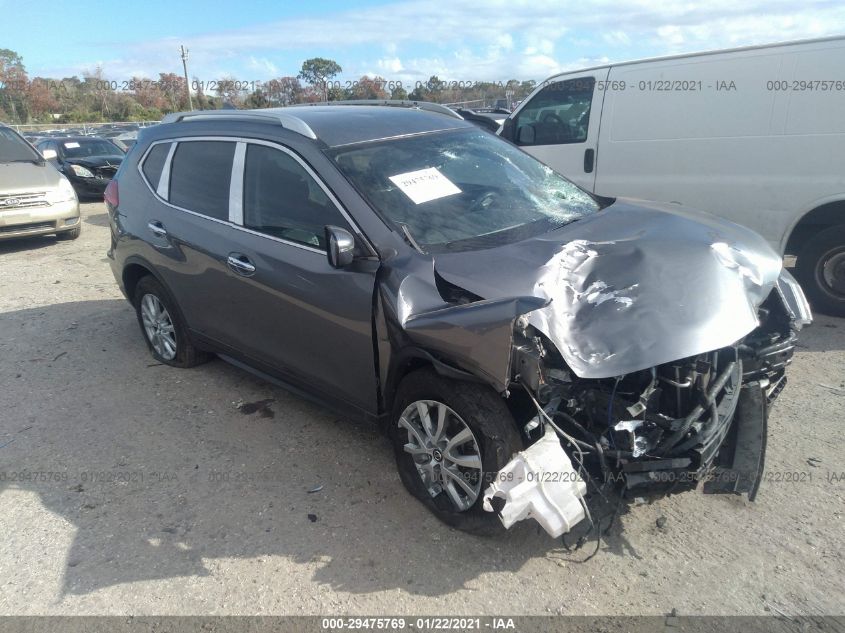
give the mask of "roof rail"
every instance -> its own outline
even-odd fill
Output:
[[[337,105],[350,105],[383,106],[401,107],[414,108],[446,115],[458,119],[463,120],[462,116],[448,107],[440,104],[430,102],[406,100],[384,100],[376,99],[374,100],[343,100],[311,103],[302,105],[316,106]]]
[[[193,121],[224,120],[237,120],[270,123],[278,125],[311,139],[317,139],[316,133],[302,120],[290,114],[283,112],[283,108],[268,108],[257,110],[205,110],[174,113],[166,115],[162,120],[162,124]]]

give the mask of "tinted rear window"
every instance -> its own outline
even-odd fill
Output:
[[[142,168],[145,177],[153,189],[157,188],[166,158],[171,146],[170,142],[156,145],[151,149],[144,162]]]
[[[190,141],[178,143],[171,165],[169,201],[174,205],[221,220],[227,220],[232,163],[235,149],[235,143],[226,141]]]

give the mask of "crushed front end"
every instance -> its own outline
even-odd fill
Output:
[[[550,341],[523,316],[516,320],[512,362],[513,382],[524,390],[536,409],[522,428],[530,443],[541,440],[548,428],[554,429],[576,472],[599,487],[613,484],[624,493],[634,496],[671,493],[694,488],[703,480],[704,492],[746,494],[753,501],[758,489],[764,463],[768,409],[785,385],[785,368],[791,362],[799,329],[812,319],[802,293],[789,273],[785,271],[758,310],[758,327],[732,345],[622,375],[603,378],[579,378]],[[539,470],[553,471],[555,465],[542,463]]]

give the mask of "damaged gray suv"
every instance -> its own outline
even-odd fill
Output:
[[[704,491],[756,495],[763,467],[768,407],[783,387],[799,329],[811,319],[803,294],[778,257],[757,234],[724,220],[678,208],[591,196],[514,146],[432,104],[302,106],[281,109],[181,113],[143,132],[105,193],[111,228],[110,262],[120,288],[132,304],[153,357],[176,368],[196,365],[215,355],[341,411],[382,424],[394,444],[399,473],[408,490],[448,524],[478,533],[526,518],[536,518],[551,534],[560,534],[584,516],[586,488],[613,480],[623,493],[675,491],[704,482]]]

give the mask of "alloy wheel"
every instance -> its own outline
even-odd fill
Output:
[[[159,298],[152,294],[145,294],[141,300],[141,316],[145,333],[154,350],[163,358],[167,360],[172,360],[176,357],[177,345],[174,326],[171,318],[167,310]]]
[[[482,463],[479,445],[471,429],[453,409],[440,402],[429,400],[420,400],[410,404],[399,417],[398,426],[407,432],[407,442],[403,448],[412,458],[424,486],[433,498],[445,492],[457,511],[465,511],[473,506],[480,494],[482,482]]]

